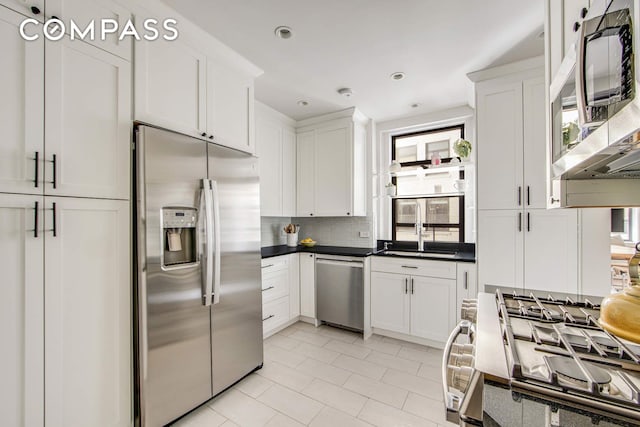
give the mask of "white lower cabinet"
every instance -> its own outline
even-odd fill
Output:
[[[286,326],[298,318],[300,307],[299,299],[298,254],[292,254],[267,258],[262,260],[263,335],[265,337],[269,336]]]
[[[445,342],[457,319],[457,288],[456,263],[408,259],[400,260],[382,257],[373,257],[371,264],[371,321],[372,327],[386,331],[399,333],[439,343]],[[400,268],[412,273],[399,273]],[[429,274],[429,267],[433,267],[433,274]]]
[[[2,335],[5,344],[0,352],[2,375],[0,414],[0,425],[53,426],[107,425],[127,426],[132,424],[131,279],[129,241],[129,203],[125,201],[63,198],[0,194],[0,261],[6,285],[0,305]]]
[[[315,319],[316,315],[315,290],[315,254],[301,253],[299,255],[300,281],[300,315],[310,318]]]
[[[463,300],[468,299],[473,299],[477,298],[478,289],[477,286],[477,269],[475,263],[465,262],[459,262],[457,265],[457,283],[456,308],[455,312],[456,314],[456,321],[460,321],[461,308]]]

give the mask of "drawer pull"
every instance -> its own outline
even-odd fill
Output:
[[[261,290],[263,291],[261,292],[264,292],[275,288],[275,286],[270,286]]]
[[[418,269],[418,267],[417,266],[413,266],[403,265],[400,267],[405,268],[414,269]]]
[[[264,269],[265,268],[273,267],[275,265],[273,264],[270,264],[260,267]]]
[[[271,315],[267,316],[268,317],[262,319],[263,321],[263,322],[268,320],[276,316],[274,315]]]

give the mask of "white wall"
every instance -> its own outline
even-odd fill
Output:
[[[395,135],[455,125],[464,124],[465,132],[465,138],[472,143],[471,163],[475,164],[475,123],[474,110],[468,106],[462,106],[451,109],[376,123],[375,135],[377,136],[375,143],[375,156],[372,174],[372,216],[376,221],[375,233],[377,239],[391,239],[391,199],[386,196],[384,187],[389,181],[388,166],[391,161],[391,137]],[[475,201],[475,184],[474,173],[465,173],[465,178],[468,182],[469,190],[465,196],[465,230],[465,242],[475,242],[475,226],[476,222]]]

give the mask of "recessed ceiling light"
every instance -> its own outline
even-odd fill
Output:
[[[401,72],[395,72],[390,75],[390,78],[393,80],[397,80],[395,81],[401,80],[405,78],[405,73]]]
[[[420,106],[420,104],[418,103],[413,103],[412,105],[411,103],[411,108],[416,108]]]
[[[279,38],[284,39],[288,39],[292,37],[293,36],[293,32],[291,28],[286,26],[278,26],[275,30],[275,35]]]
[[[340,95],[341,95],[347,98],[350,98],[353,94],[353,90],[350,88],[342,88],[337,91]]]
[[[309,102],[304,100],[301,100],[297,102],[297,105],[303,107],[305,107],[309,105]]]

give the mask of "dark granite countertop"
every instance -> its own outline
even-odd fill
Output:
[[[327,246],[317,245],[311,248],[306,247],[299,245],[296,247],[291,247],[284,245],[280,245],[276,246],[266,247],[261,248],[262,258],[267,258],[295,253],[310,253],[332,255],[337,255],[361,257],[367,257],[375,253],[377,248],[363,248],[351,247]]]
[[[373,255],[397,258],[407,258],[408,256],[402,255],[397,255],[383,254],[384,241],[378,241],[377,247],[373,248],[344,247],[338,246],[326,246],[318,245],[312,248],[305,247],[301,245],[295,247],[291,247],[284,245],[265,247],[261,248],[262,258],[267,258],[295,253],[310,253],[330,255],[336,255],[360,257],[367,257]],[[475,244],[445,243],[430,243],[425,245],[425,251],[418,256],[409,256],[414,259],[422,259],[457,262],[468,262],[475,263]],[[392,250],[401,251],[411,251],[415,250],[415,244],[400,242],[393,242],[388,249]],[[454,256],[445,258],[437,256],[440,253],[448,253],[446,252],[455,253]],[[429,256],[430,251],[434,256]]]

